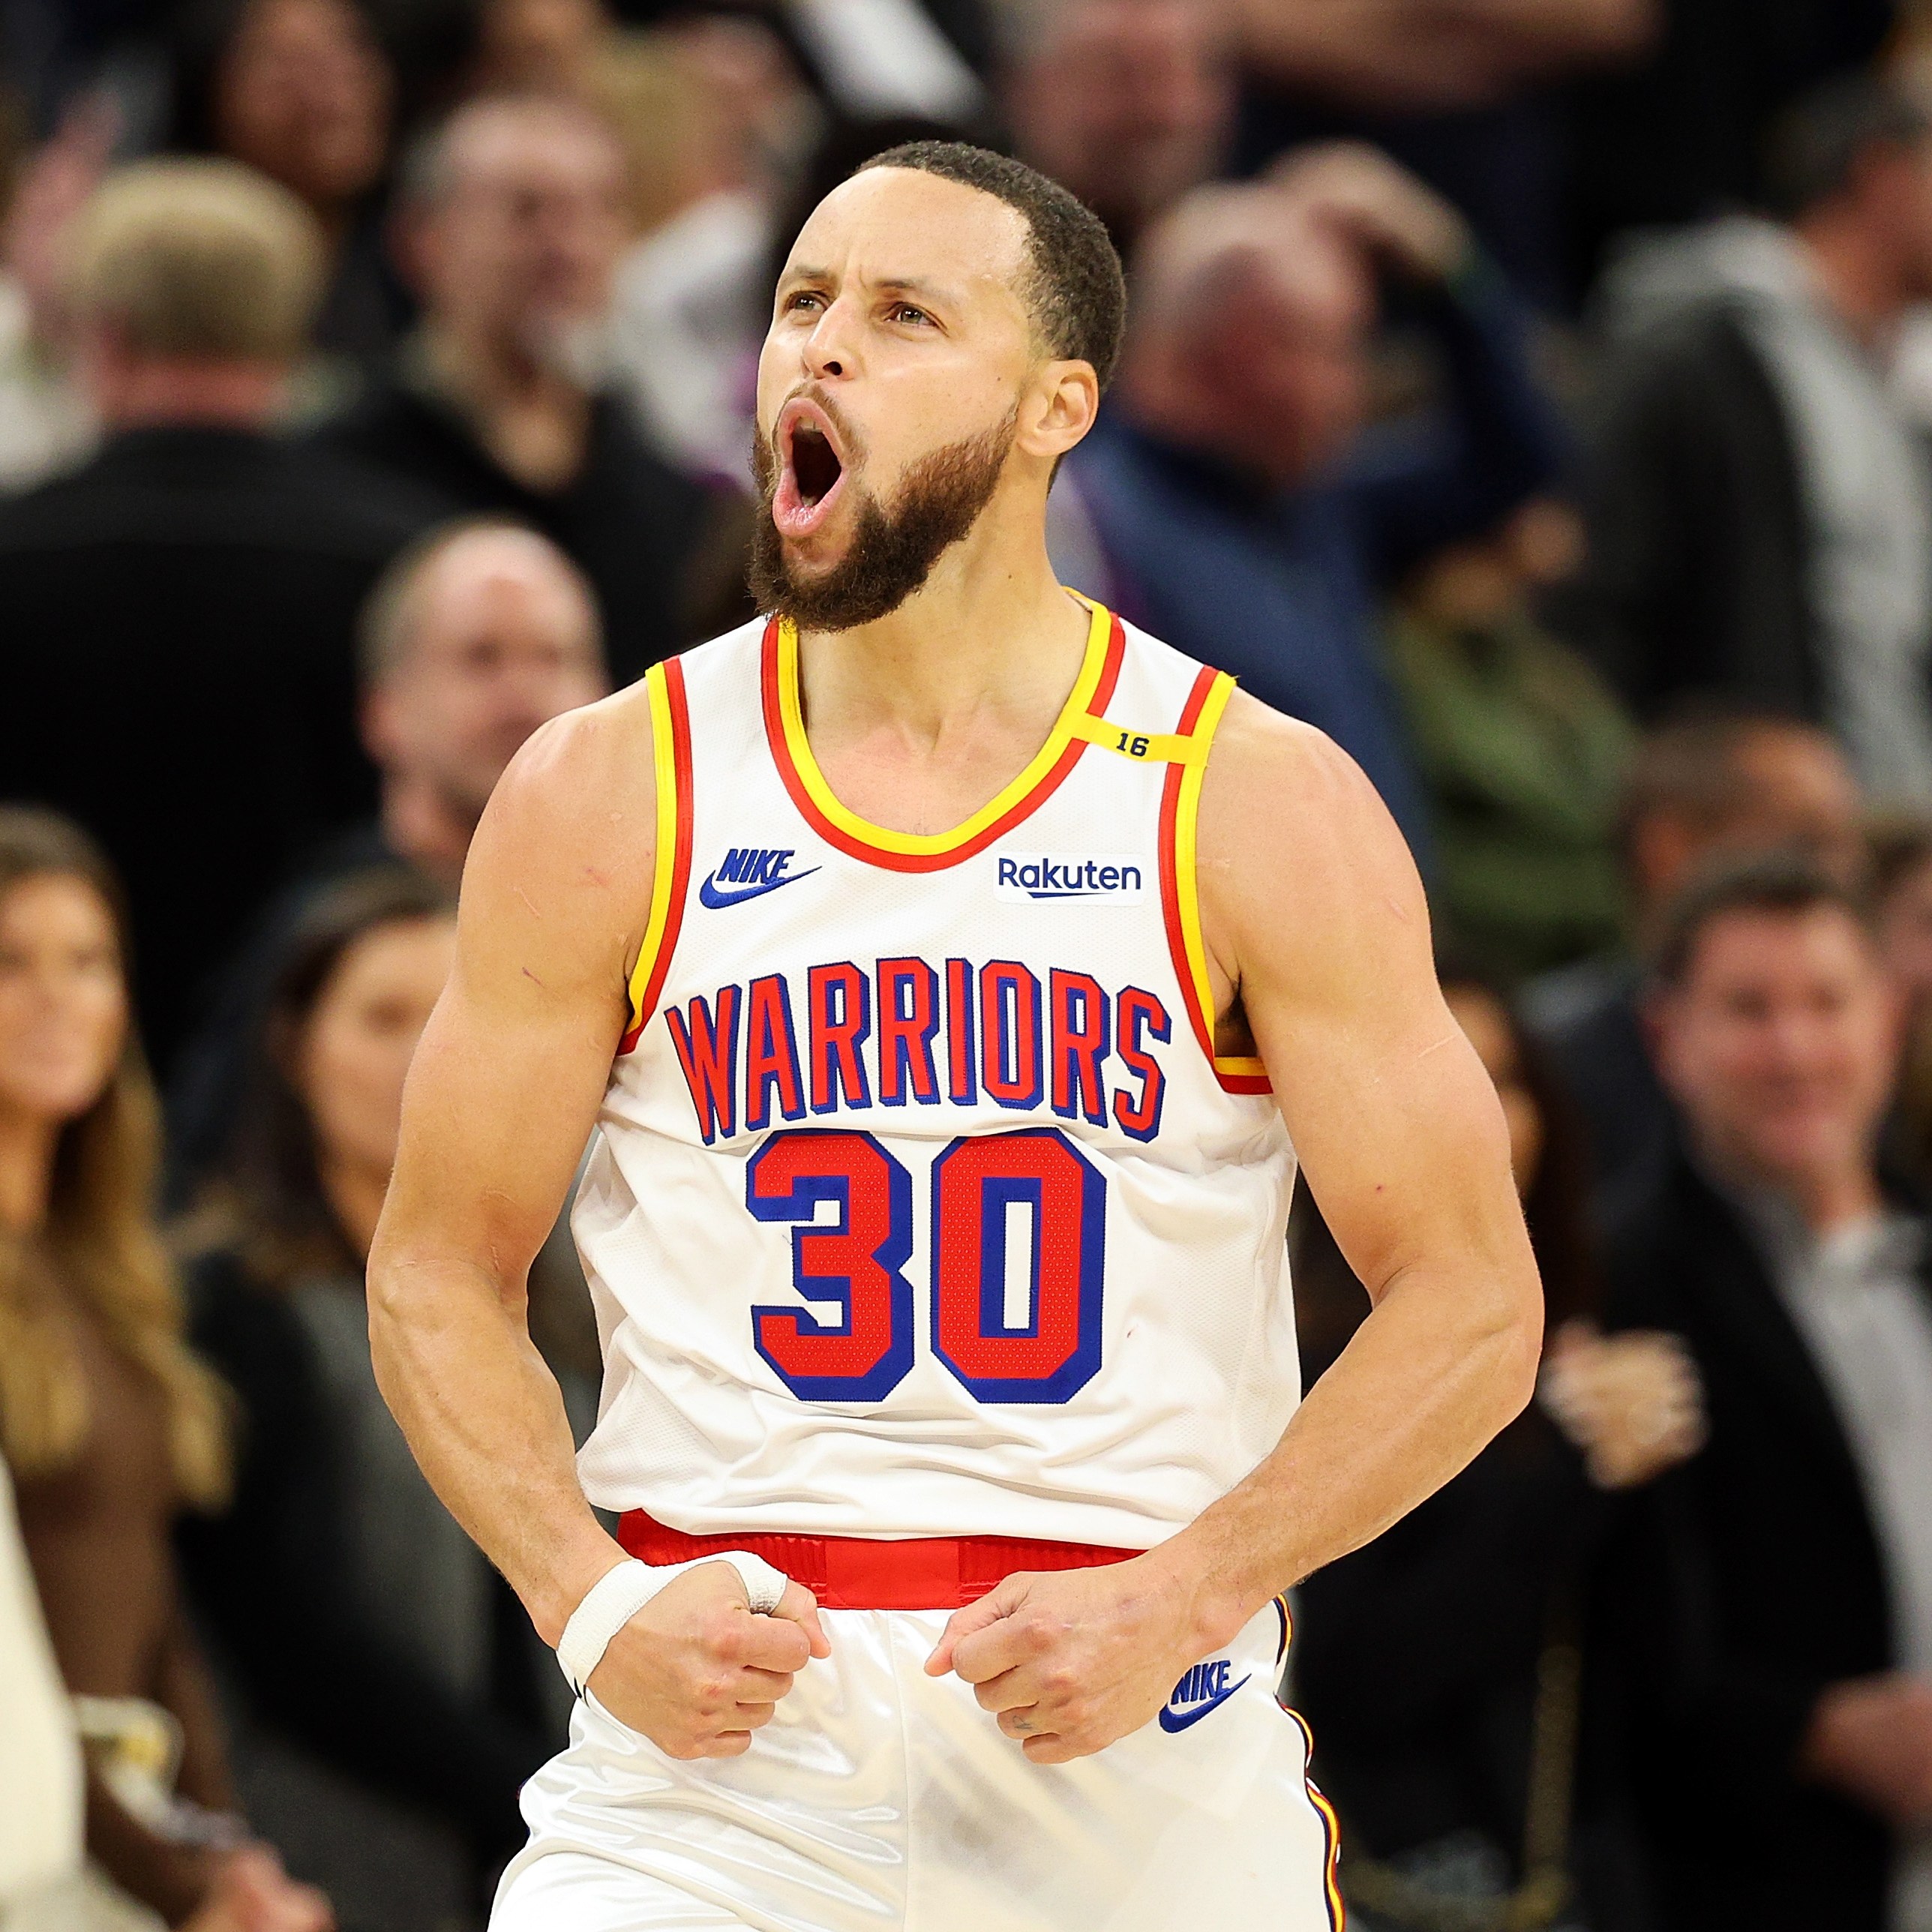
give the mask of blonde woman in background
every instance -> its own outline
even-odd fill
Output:
[[[250,1844],[229,1812],[226,1774],[214,1704],[178,1602],[170,1536],[178,1512],[220,1503],[229,1478],[220,1385],[185,1348],[172,1276],[150,1216],[158,1134],[154,1095],[130,1017],[118,889],[92,843],[68,822],[43,812],[0,808],[0,1442],[17,1490],[20,1526],[55,1654],[87,1743],[86,1839],[102,1882],[55,1921],[62,1930],[154,1922],[130,1904],[196,1932],[325,1932],[332,1917],[321,1895],[288,1880],[272,1852]]]

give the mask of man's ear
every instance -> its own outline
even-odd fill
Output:
[[[1046,363],[1022,406],[1015,440],[1028,454],[1054,460],[1065,454],[1084,439],[1094,425],[1100,404],[1100,385],[1092,366],[1083,360],[1069,359]]]

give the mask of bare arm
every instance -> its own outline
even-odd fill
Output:
[[[456,969],[422,1038],[406,1086],[398,1162],[368,1268],[372,1351],[383,1392],[436,1492],[520,1595],[546,1642],[554,1642],[576,1601],[622,1554],[597,1523],[576,1481],[572,1436],[559,1390],[526,1333],[527,1268],[554,1220],[592,1125],[625,1022],[623,987],[648,915],[654,840],[649,733],[622,708],[639,702],[629,695],[545,727],[513,763],[479,827],[465,873]]]
[[[585,1592],[625,1555],[596,1521],[578,1484],[571,1432],[559,1389],[527,1333],[526,1272],[556,1214],[594,1122],[626,1019],[626,984],[648,920],[655,844],[650,731],[642,691],[636,689],[549,724],[518,756],[484,817],[466,867],[456,970],[420,1044],[407,1085],[398,1162],[370,1260],[371,1348],[382,1389],[436,1493],[518,1592],[541,1635],[553,1646]],[[736,1571],[713,1564],[674,1582],[617,1635],[591,1682],[614,1712],[680,1756],[741,1752],[813,1647],[822,1646],[809,1594],[793,1586],[776,1618],[752,1616]]]
[[[1423,890],[1395,828],[1359,770],[1325,740],[1238,696],[1228,714],[1203,791],[1200,854],[1203,915],[1224,1011],[1236,988],[1318,1204],[1374,1306],[1346,1351],[1310,1392],[1274,1454],[1185,1534],[1187,1558],[1226,1598],[1221,1618],[1244,1617],[1270,1595],[1378,1534],[1456,1474],[1531,1399],[1541,1340],[1541,1293],[1510,1168],[1506,1130],[1491,1083],[1438,990]],[[1290,826],[1289,863],[1269,866]]]
[[[1102,1570],[1013,1578],[953,1619],[928,1667],[957,1670],[1036,1762],[1060,1762],[1098,1749],[1151,1718],[1183,1669],[1226,1643],[1275,1594],[1387,1528],[1465,1466],[1532,1396],[1540,1337],[1541,1294],[1510,1173],[1505,1129],[1491,1084],[1437,989],[1422,888],[1392,820],[1357,767],[1321,736],[1238,695],[1222,724],[1204,788],[1198,848],[1202,910],[1219,1012],[1246,1017],[1324,1215],[1374,1305],[1348,1348],[1309,1394],[1272,1454],[1194,1523],[1145,1556]]]

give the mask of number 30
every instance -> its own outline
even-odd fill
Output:
[[[1063,1403],[1084,1386],[1100,1366],[1106,1211],[1106,1179],[1059,1130],[1041,1129],[954,1139],[933,1163],[930,1246],[932,1330],[937,1358],[977,1400],[991,1402]],[[830,1322],[808,1320],[796,1309],[761,1306],[752,1310],[755,1346],[788,1386],[804,1400],[877,1402],[892,1390],[913,1366],[913,1288],[902,1271],[912,1249],[912,1184],[908,1171],[869,1134],[802,1129],[772,1135],[747,1163],[746,1206],[760,1221],[808,1224],[823,1200],[838,1204],[835,1223],[793,1226],[794,1285],[806,1301],[837,1311]],[[1021,1206],[1030,1210],[1030,1278],[1024,1321],[1008,1322],[1006,1268],[1010,1218]]]

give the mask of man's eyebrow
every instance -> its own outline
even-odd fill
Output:
[[[942,284],[917,275],[890,275],[878,278],[874,285],[880,291],[892,294],[914,296],[943,302],[957,302],[960,298],[958,291]]]
[[[956,305],[962,298],[958,290],[917,274],[887,274],[869,279],[868,286],[879,293],[913,296]],[[802,283],[824,284],[833,278],[830,268],[806,263],[788,266],[781,279],[781,285]]]

